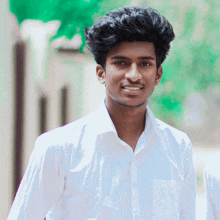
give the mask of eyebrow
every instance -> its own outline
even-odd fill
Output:
[[[140,56],[142,57],[138,57],[138,59],[145,60],[155,60],[155,58],[150,56],[142,56],[144,57]],[[110,60],[117,59],[123,59],[128,60],[130,59],[124,56],[114,56],[110,58],[112,59]]]

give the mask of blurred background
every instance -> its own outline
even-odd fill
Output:
[[[197,208],[196,212],[197,220],[205,219],[206,205],[202,171],[206,163],[210,161],[213,154],[220,150],[220,72],[219,68],[220,58],[220,2],[216,0],[89,0],[79,0],[75,1],[67,0],[0,0],[0,7],[0,144],[0,159],[1,163],[0,174],[0,220],[6,219],[15,194],[25,170],[36,139],[40,134],[78,119],[97,109],[105,96],[105,88],[97,82],[95,71],[96,63],[85,45],[84,32],[85,27],[89,27],[101,16],[105,15],[108,11],[119,7],[132,5],[155,8],[168,19],[173,26],[176,36],[169,55],[163,65],[164,71],[162,82],[156,89],[149,104],[156,117],[181,130],[185,131],[193,142],[194,160],[197,176]]]

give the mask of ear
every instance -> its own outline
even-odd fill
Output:
[[[157,86],[159,84],[162,78],[163,70],[162,66],[160,66],[157,71],[157,73],[155,83]]]
[[[96,67],[96,74],[98,79],[101,84],[104,84],[105,82],[105,72],[104,68],[100,65],[98,64]]]

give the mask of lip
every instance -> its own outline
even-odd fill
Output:
[[[129,95],[139,95],[140,93],[143,88],[143,86],[139,85],[137,85],[133,84],[135,85],[128,84],[130,85],[125,85],[121,86],[121,87],[126,94]]]
[[[131,91],[133,88],[133,91],[136,87],[137,90],[140,89],[138,90],[143,89],[144,86],[140,84],[124,84],[120,86],[124,89],[127,88],[131,88]]]
[[[131,90],[132,91],[136,91],[141,89],[138,87],[123,87],[123,89]]]

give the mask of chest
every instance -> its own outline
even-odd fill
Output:
[[[157,213],[161,213],[160,207],[165,212],[164,215],[169,215],[169,212],[174,213],[175,219],[178,219],[178,212],[177,208],[181,189],[181,182],[173,176],[174,170],[170,162],[157,144],[151,147],[143,149],[140,153],[135,155],[133,151],[127,149],[125,145],[121,146],[115,142],[112,146],[106,142],[100,146],[96,144],[94,151],[89,151],[87,156],[86,152],[76,155],[71,161],[70,168],[66,179],[62,202],[66,205],[75,203],[74,207],[84,207],[84,212],[79,215],[97,215],[96,210],[105,210],[112,216],[117,216],[117,219],[132,219],[131,216],[133,214],[132,207],[138,209],[144,220],[147,216],[151,216]],[[74,213],[80,210],[74,208]],[[105,219],[104,213],[100,219]],[[68,203],[64,202],[68,199]],[[73,210],[72,205],[70,210]]]
[[[90,148],[86,149],[79,149],[79,151],[74,154],[71,160],[66,180],[66,188],[73,189],[77,191],[82,191],[89,188],[91,189],[104,187],[112,192],[112,186],[116,188],[128,184],[132,184],[132,180],[141,186],[143,182],[146,186],[152,187],[153,181],[155,179],[160,179],[169,180],[176,179],[177,181],[181,181],[181,176],[179,172],[179,169],[167,155],[162,146],[158,142],[154,142],[151,146],[150,142],[147,147],[136,142],[129,142],[130,145],[121,142],[117,142],[110,138],[112,140],[97,141],[93,147],[91,142],[90,144]],[[131,149],[132,144],[137,147],[135,151]]]

